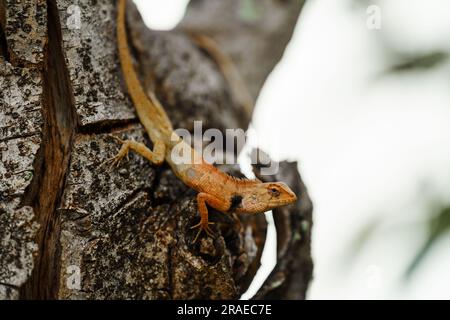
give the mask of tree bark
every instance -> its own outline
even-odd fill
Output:
[[[155,167],[134,153],[115,170],[101,164],[117,152],[119,146],[107,136],[112,133],[151,145],[137,119],[122,78],[115,40],[116,1],[98,1],[38,0],[19,1],[0,0],[0,160],[0,299],[71,299],[235,299],[245,292],[259,267],[267,226],[263,215],[226,215],[210,210],[216,238],[204,238],[192,245],[195,232],[189,228],[198,221],[195,193],[176,178],[168,166]],[[168,32],[147,30],[131,0],[127,10],[130,41],[143,83],[153,88],[167,110],[175,128],[193,129],[194,120],[202,120],[204,129],[246,128],[250,120],[233,98],[230,86],[214,60],[187,35],[188,30],[203,33],[213,38],[237,66],[253,98],[257,97],[265,78],[279,60],[290,38],[303,2],[298,0],[267,0],[255,2],[247,0],[195,0],[189,5],[186,16],[176,29]],[[295,164],[281,163],[279,175],[264,178],[285,180],[301,195],[299,203],[274,212],[278,233],[279,259],[277,266],[255,298],[304,298],[312,270],[310,251],[311,206]],[[237,168],[223,168],[239,175]]]

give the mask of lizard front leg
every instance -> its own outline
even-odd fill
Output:
[[[208,211],[207,204],[216,209],[223,212],[227,210],[227,203],[216,197],[207,193],[201,192],[197,194],[197,203],[201,218],[199,223],[190,228],[193,229],[198,227],[199,230],[193,241],[194,244],[203,230],[206,234],[212,237],[214,232],[210,229],[209,225],[214,224],[213,222],[209,222],[208,217]]]
[[[166,148],[165,144],[161,141],[155,141],[153,151],[148,148],[145,144],[132,140],[123,140],[115,136],[110,135],[115,139],[121,143],[121,147],[118,153],[113,157],[107,160],[106,162],[111,162],[111,165],[118,165],[123,158],[128,155],[129,150],[132,150],[139,154],[148,160],[152,163],[156,165],[161,165],[164,160]]]

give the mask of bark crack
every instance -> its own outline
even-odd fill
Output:
[[[59,274],[59,251],[60,219],[57,211],[62,193],[64,189],[66,174],[69,168],[71,147],[77,125],[77,119],[69,74],[64,58],[61,25],[56,0],[48,0],[47,4],[48,42],[45,49],[45,67],[42,74],[44,86],[43,116],[44,120],[42,143],[35,165],[35,175],[27,194],[24,198],[24,202],[33,206],[40,229],[37,236],[37,241],[39,248],[39,253],[35,260],[35,267],[31,276],[27,282],[21,289],[21,297],[27,299],[53,299],[57,297]]]
[[[16,286],[8,283],[2,282],[0,282],[0,286],[2,286],[12,289],[16,290],[19,288]]]
[[[0,54],[4,61],[10,62],[10,58],[6,36],[4,29],[6,25],[6,7],[5,0],[0,0]]]
[[[112,120],[107,120],[89,123],[90,124],[79,126],[77,129],[77,133],[85,135],[98,134],[96,135],[111,133],[115,131],[122,131],[130,128],[135,125],[140,124],[139,120],[136,118],[132,119]]]

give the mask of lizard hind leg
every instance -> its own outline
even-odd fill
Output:
[[[110,135],[120,143],[121,143],[121,147],[118,153],[113,157],[105,161],[105,163],[109,163],[113,166],[118,166],[123,158],[126,156],[128,159],[128,151],[132,150],[139,154],[148,160],[152,163],[156,165],[161,165],[164,160],[166,147],[162,141],[155,141],[153,151],[148,148],[145,144],[132,140],[123,140],[115,136]]]

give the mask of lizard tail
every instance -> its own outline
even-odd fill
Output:
[[[125,15],[126,7],[126,0],[119,0],[118,8],[117,27],[117,39],[122,72],[125,80],[129,95],[130,95],[140,120],[142,124],[145,128],[153,142],[157,140],[165,140],[170,139],[173,129],[169,119],[161,104],[153,93],[148,97],[138,77],[133,65],[133,60],[129,48],[126,29],[126,19]]]

